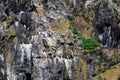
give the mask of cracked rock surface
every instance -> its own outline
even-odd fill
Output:
[[[120,5],[119,7],[120,1],[115,3],[111,0],[0,0],[0,80],[120,80],[120,13]],[[87,39],[89,40],[94,39],[100,43],[101,47],[94,48],[92,53],[85,47],[80,45]],[[82,39],[79,39],[81,34],[81,36],[86,37]],[[79,38],[74,38],[77,36]],[[88,46],[92,44],[91,42]]]

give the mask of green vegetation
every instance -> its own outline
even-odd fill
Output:
[[[80,34],[77,34],[77,30],[75,28],[71,28],[72,33],[73,31],[74,37],[74,38],[82,41],[83,42],[79,45],[83,48],[84,54],[91,53],[95,52],[96,50],[100,49],[101,46],[99,42],[91,38],[88,39],[84,37]]]
[[[98,1],[99,0],[95,0],[93,1],[94,3]]]
[[[98,65],[100,65],[102,60],[102,58],[99,58],[97,62]]]
[[[82,40],[82,43],[80,44],[81,48],[82,46],[86,54],[87,53],[92,53],[99,49],[101,47],[99,42],[93,39],[88,38],[90,39],[88,39],[79,34],[77,35],[77,39]]]
[[[101,79],[104,80],[106,80],[106,78]]]
[[[63,53],[62,56],[64,58],[68,55],[65,53]]]
[[[74,8],[75,15],[78,16],[79,16],[79,14],[83,12],[83,9],[82,9],[76,5]]]
[[[117,3],[119,1],[117,0],[112,0],[113,3]]]
[[[109,63],[110,67],[111,66],[115,65],[115,61],[113,60],[112,59]]]
[[[79,13],[82,13],[83,11],[83,9],[79,9]]]
[[[2,39],[2,35],[0,33],[0,41]]]
[[[78,39],[82,40],[82,44],[80,45],[85,49],[94,49],[95,47],[99,47],[100,45],[96,40],[92,39],[85,39],[87,38],[80,36],[82,35],[78,35]]]
[[[71,30],[73,34],[77,34],[77,32],[76,28],[72,27],[71,26]]]

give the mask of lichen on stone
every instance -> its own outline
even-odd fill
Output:
[[[86,80],[87,74],[87,67],[86,63],[83,59],[79,57],[78,61],[76,62],[75,62],[74,66],[76,70],[76,80],[77,80],[81,79]]]
[[[7,25],[8,26],[12,24],[14,20],[14,16],[12,15],[10,15],[5,22]]]
[[[18,42],[18,38],[16,37],[14,37],[13,42],[15,46]]]
[[[95,80],[97,80],[100,75],[102,78],[106,78],[106,80],[118,80],[120,74],[119,70],[120,72],[120,64],[118,64],[114,66],[108,70],[103,73],[102,73],[95,77]]]
[[[16,32],[13,26],[10,26],[8,30],[8,35],[11,36],[15,36],[16,34]]]
[[[53,30],[62,35],[66,35],[65,36],[69,35],[69,29],[71,25],[70,24],[69,20],[64,18],[62,19],[60,19],[58,23],[52,23],[51,27],[52,27]]]
[[[93,21],[95,17],[95,13],[92,9],[91,11],[86,11],[86,13],[84,14],[86,18],[90,21]]]
[[[38,13],[40,16],[44,14],[44,7],[42,3],[40,2],[37,3],[37,8],[36,9]]]

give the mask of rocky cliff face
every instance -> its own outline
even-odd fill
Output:
[[[119,7],[120,1],[118,0],[0,0],[0,80],[120,80],[120,40],[120,5]]]

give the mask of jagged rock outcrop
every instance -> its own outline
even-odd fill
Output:
[[[111,2],[111,0],[100,0],[102,1],[97,1],[96,3],[89,5],[87,9],[86,10],[84,15],[87,20],[93,23],[93,26],[96,27],[97,32],[96,32],[97,34],[95,36],[102,41],[102,44],[107,47],[117,47],[119,44],[119,29],[120,31],[119,27],[119,23],[118,25],[120,19],[119,18],[120,15],[119,14],[116,8],[116,7],[113,6]],[[107,42],[109,43],[106,43]]]
[[[119,48],[120,46],[119,41],[120,15],[118,10],[119,6],[115,3],[111,2],[111,0],[104,0],[96,1],[98,0],[93,1],[93,0],[88,1],[82,0],[0,0],[0,80],[95,80],[100,80],[105,79],[109,80],[109,74],[107,75],[111,66],[117,65],[117,69],[114,72],[119,69],[120,57]],[[82,35],[85,40],[93,38],[99,41],[102,46],[94,49],[92,54],[89,52],[85,53],[85,48],[81,46],[82,40],[79,39],[81,34]],[[112,73],[116,76],[111,78],[115,80],[119,80],[119,74]],[[77,36],[79,38],[74,38]],[[80,34],[79,36],[76,35]],[[73,32],[72,30],[73,27]]]

